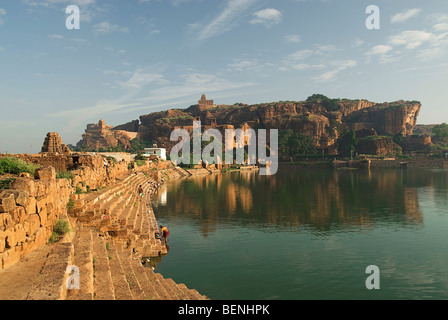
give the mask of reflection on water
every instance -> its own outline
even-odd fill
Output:
[[[423,254],[421,246],[446,243],[445,233],[441,232],[440,228],[447,226],[448,182],[447,170],[321,170],[283,168],[274,176],[264,176],[251,172],[242,172],[196,177],[173,182],[160,191],[158,200],[154,200],[156,216],[160,223],[169,225],[172,250],[157,268],[181,277],[183,272],[177,266],[193,261],[213,271],[214,280],[204,278],[208,272],[202,269],[195,279],[197,266],[192,268],[182,281],[195,283],[216,294],[218,298],[233,299],[272,298],[305,299],[309,297],[320,298],[364,298],[365,288],[353,295],[332,292],[338,288],[328,289],[321,281],[327,278],[328,265],[339,266],[343,270],[370,264],[383,262],[384,277],[393,279],[403,285],[408,276],[401,274],[399,279],[393,277],[395,271],[405,266],[397,264],[403,253],[415,250],[416,255]],[[229,284],[224,265],[229,272],[248,273],[238,285],[238,294],[224,286]],[[254,279],[262,279],[269,282],[272,293],[260,296],[259,281]],[[391,291],[383,290],[388,298],[410,294],[401,288]],[[298,270],[307,270],[317,278],[313,280],[296,275]],[[438,262],[443,269],[448,263],[448,259],[436,251]],[[271,284],[275,280],[295,285],[289,289]],[[272,269],[283,272],[283,277],[272,275]],[[415,274],[425,281],[425,269]],[[339,280],[345,279],[348,283],[355,281],[346,275]],[[297,286],[307,289],[306,293],[297,291]],[[363,276],[362,270],[357,278],[360,282]],[[418,260],[414,257],[408,266]],[[435,281],[430,275],[430,269],[426,275]],[[422,261],[428,260],[421,256]]]
[[[430,174],[426,171],[410,173],[406,170],[370,171],[352,170],[348,171],[334,170],[313,170],[301,171],[292,169],[280,171],[276,176],[262,177],[256,173],[246,172],[223,175],[214,175],[203,177],[195,177],[184,180],[173,182],[159,194],[159,205],[166,205],[168,191],[170,198],[170,217],[180,216],[189,217],[200,223],[204,236],[215,230],[218,223],[241,223],[262,228],[275,225],[285,229],[295,229],[299,227],[313,228],[317,231],[328,231],[341,228],[372,228],[376,224],[386,221],[403,227],[417,226],[424,221],[418,200],[418,188],[436,185],[446,187],[446,175]]]

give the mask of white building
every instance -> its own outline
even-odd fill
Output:
[[[162,148],[145,148],[144,151],[143,156],[147,157],[156,156],[160,159],[164,160],[165,161],[167,160],[166,151],[166,149]]]

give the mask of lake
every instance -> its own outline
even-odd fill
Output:
[[[190,178],[168,183],[152,200],[157,220],[170,229],[168,256],[152,261],[157,271],[215,300],[393,299],[448,299],[448,171],[425,169],[370,169],[350,170],[293,168],[282,168],[273,176],[262,176],[257,172],[236,172]],[[380,271],[380,290],[366,289],[366,267],[376,264]]]

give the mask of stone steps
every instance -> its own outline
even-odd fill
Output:
[[[119,243],[107,240],[92,231],[89,233],[81,230],[80,240],[83,240],[83,245],[80,241],[75,245],[76,255],[81,258],[81,250],[86,249],[91,246],[93,247],[93,267],[79,267],[81,276],[85,273],[84,277],[80,276],[80,290],[69,290],[67,299],[72,300],[188,300],[206,300],[207,298],[201,295],[195,290],[188,289],[184,284],[177,284],[170,278],[165,278],[160,274],[155,272],[150,268],[143,267],[138,257],[132,257],[131,251],[125,248]],[[83,256],[83,260],[75,258],[75,262],[89,260]]]
[[[208,299],[194,290],[189,289],[183,284],[177,284],[171,279],[165,279],[161,274],[153,272],[152,268],[143,267],[141,263],[141,257],[137,254],[141,248],[152,257],[167,254],[167,247],[153,234],[159,229],[150,202],[150,197],[156,190],[155,182],[152,178],[140,174],[130,176],[118,182],[116,186],[90,194],[83,199],[79,214],[82,219],[77,218],[80,223],[77,237],[74,241],[74,264],[80,269],[80,290],[68,290],[67,299],[74,300],[198,300]],[[139,185],[143,186],[145,196],[140,198],[137,192]],[[109,216],[109,220],[104,219],[105,214]],[[89,224],[89,219],[97,221]],[[97,225],[98,218],[102,223]],[[94,196],[99,197],[96,201]]]
[[[67,291],[66,288],[66,280],[68,276],[66,272],[67,268],[72,265],[73,251],[73,245],[70,243],[60,243],[55,245],[54,245],[48,255],[42,268],[35,278],[28,294],[25,300],[62,300],[66,298]]]

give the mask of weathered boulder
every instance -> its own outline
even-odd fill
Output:
[[[15,198],[13,194],[4,194],[4,195],[0,197],[0,213],[3,213],[10,212],[14,211],[16,207],[16,203]]]
[[[18,190],[22,190],[28,192],[29,196],[33,197],[34,195],[35,197],[35,183],[34,179],[26,178],[17,178],[12,184],[11,189]]]
[[[35,178],[37,179],[46,181],[51,180],[55,180],[56,178],[56,171],[54,167],[46,166],[36,169],[35,174]]]
[[[0,198],[11,195],[11,194],[14,196],[16,204],[17,205],[24,207],[25,207],[28,205],[29,197],[29,192],[24,190],[12,190],[8,189],[1,192],[0,193]]]

